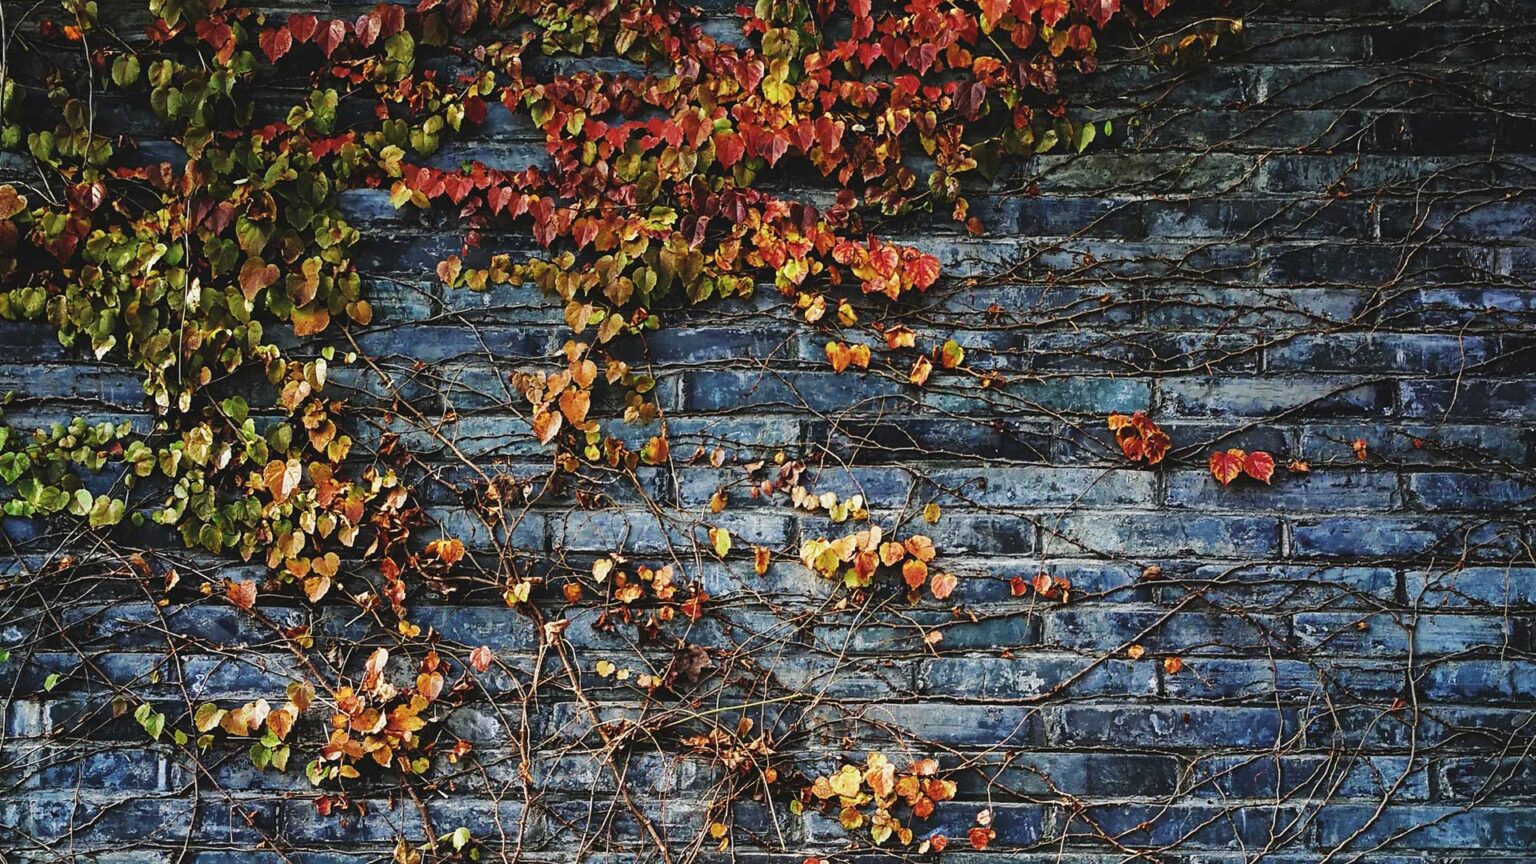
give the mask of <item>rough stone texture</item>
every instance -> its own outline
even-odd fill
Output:
[[[1159,72],[1109,62],[1079,102],[1119,120],[1112,145],[1033,161],[974,199],[991,232],[969,239],[947,223],[895,225],[892,232],[942,257],[950,278],[917,304],[922,339],[956,337],[974,365],[1013,379],[1000,390],[942,372],[922,391],[904,384],[904,368],[834,376],[820,353],[827,336],[792,320],[775,294],[681,319],[646,342],[678,465],[624,482],[595,476],[610,505],[587,512],[553,500],[492,531],[463,507],[464,472],[438,440],[396,415],[380,423],[444,472],[420,490],[441,527],[485,553],[503,542],[531,561],[581,563],[615,549],[678,565],[716,598],[690,639],[770,669],[781,687],[825,698],[727,711],[795,736],[782,746],[806,771],[826,770],[839,750],[940,756],[962,791],[919,830],[962,837],[980,807],[993,807],[999,852],[948,859],[1089,862],[1531,861],[1536,854],[1536,660],[1536,560],[1531,554],[1536,459],[1536,197],[1532,4],[1513,0],[1290,0],[1225,9],[1246,23],[1207,67]],[[556,686],[523,712],[517,700],[539,649],[535,629],[492,597],[421,598],[415,619],[455,647],[488,646],[518,674],[495,679],[446,722],[476,747],[474,759],[433,769],[456,791],[412,802],[387,783],[355,792],[368,814],[320,817],[302,775],[255,772],[239,747],[218,747],[201,770],[109,711],[112,695],[155,701],[176,722],[193,702],[278,696],[296,669],[270,629],[215,601],[158,608],[152,596],[107,573],[40,609],[6,608],[0,848],[14,861],[360,862],[387,855],[397,835],[422,843],[424,812],[440,834],[464,824],[494,852],[540,860],[655,858],[598,747],[581,708]],[[486,469],[529,478],[548,468],[503,383],[507,371],[544,364],[565,338],[558,308],[526,290],[479,295],[443,291],[431,268],[460,241],[451,223],[393,212],[382,190],[346,195],[348,215],[370,232],[361,254],[378,322],[358,339],[430,418],[456,411],[435,430]],[[949,609],[887,597],[859,613],[821,610],[832,589],[787,558],[759,579],[747,559],[710,564],[700,520],[730,527],[738,543],[787,551],[832,529],[824,519],[746,496],[739,467],[682,463],[701,444],[747,459],[781,450],[808,460],[814,491],[862,492],[883,524],[930,534],[960,583]],[[43,327],[0,324],[0,391],[14,391],[13,427],[69,416],[146,418],[134,375],[61,349]],[[636,803],[685,855],[717,812],[719,769],[641,741],[621,754],[617,768]],[[847,842],[832,818],[789,815],[782,797],[740,804],[732,815],[741,856],[826,854]],[[1175,455],[1156,472],[1129,466],[1111,446],[1104,415],[1147,409],[1174,437]],[[1261,448],[1310,462],[1311,472],[1220,488],[1203,467],[1215,447]],[[61,528],[6,520],[4,568],[28,574],[62,543],[85,555],[92,545]],[[455,145],[436,162],[536,160],[519,125],[503,117],[498,139]],[[316,611],[273,598],[269,618],[331,636],[369,633],[347,609]],[[591,658],[621,656],[626,638],[575,612],[568,638]],[[585,683],[602,717],[668,716],[596,677]],[[1044,571],[1071,581],[1071,602],[1012,595],[1007,580]],[[747,705],[760,697],[746,674],[699,707]],[[338,369],[337,383],[377,394],[369,374]],[[733,483],[730,509],[708,517],[709,496]],[[526,249],[526,237],[488,236],[487,248]],[[232,568],[231,563],[178,555],[181,568]],[[175,549],[149,529],[128,544]],[[538,783],[530,797],[518,778],[525,757]],[[935,526],[918,517],[929,500],[944,508]],[[329,659],[355,671],[364,650]],[[50,670],[67,675],[52,693],[40,686]]]

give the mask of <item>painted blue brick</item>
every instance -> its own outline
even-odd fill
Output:
[[[1448,518],[1414,518],[1394,516],[1361,516],[1357,515],[1296,520],[1292,527],[1294,553],[1300,557],[1346,557],[1409,558],[1429,554],[1458,558],[1464,555],[1475,558],[1507,558],[1519,543],[1519,527],[1513,524]]]
[[[1084,840],[1097,833],[1088,820],[1121,842],[1160,847],[1174,846],[1191,849],[1222,849],[1236,851],[1281,842],[1295,834],[1299,811],[1294,808],[1242,808],[1231,811],[1217,804],[1182,804],[1169,807],[1136,803],[1116,804],[1090,808],[1068,828],[1068,837]]]
[[[1096,508],[1148,507],[1153,503],[1155,476],[1149,472],[1032,466],[1011,466],[980,469],[942,469],[926,472],[917,492],[923,501],[935,501],[945,507],[965,506],[969,507],[1052,508],[1076,506]]]
[[[1465,812],[1453,807],[1412,806],[1388,806],[1379,813],[1373,805],[1342,805],[1328,808],[1319,817],[1321,843],[1331,846],[1351,841],[1350,850],[1369,849],[1391,841],[1399,849],[1463,849],[1473,851],[1511,850],[1528,852],[1530,838],[1536,829],[1536,810],[1529,808],[1507,809],[1483,808]]]
[[[1153,663],[1137,664],[1121,660],[1100,661],[1083,657],[1016,652],[1013,658],[983,657],[943,657],[926,660],[919,670],[919,684],[924,694],[945,698],[1036,701],[1053,694],[1075,697],[1111,696],[1144,697],[1158,695],[1158,677]]]
[[[1412,569],[1406,575],[1406,594],[1410,600],[1429,609],[1463,607],[1479,605],[1503,608],[1536,606],[1536,569],[1515,566],[1505,567],[1462,567],[1443,572]]]
[[[1091,746],[1154,748],[1199,747],[1217,740],[1230,748],[1268,748],[1297,730],[1299,722],[1295,711],[1270,707],[1224,707],[1159,704],[1128,712],[1123,706],[1094,704],[1044,708],[1047,741],[1058,746]]]
[[[1277,755],[1265,753],[1215,756],[1200,759],[1194,764],[1189,781],[1194,794],[1204,797],[1261,799],[1279,797],[1317,800],[1362,798],[1377,799],[1393,789],[1398,800],[1426,800],[1430,791],[1429,770],[1421,763],[1410,764],[1408,758],[1362,755],[1338,759],[1317,755]]]
[[[1273,517],[1200,515],[1164,513],[1147,514],[1113,513],[1099,514],[1071,513],[1061,517],[1042,518],[1045,553],[1055,555],[1081,556],[1085,554],[1126,555],[1145,557],[1204,556],[1223,558],[1263,558],[1279,554],[1279,524]]]
[[[1163,609],[1130,609],[1113,606],[1078,605],[1048,610],[1045,614],[1045,641],[1048,645],[1079,649],[1109,651],[1122,645],[1141,644],[1149,650],[1180,654],[1226,652],[1235,649],[1252,649],[1285,643],[1289,633],[1288,622],[1281,618],[1259,615],[1241,617],[1212,612],[1190,611],[1169,612]]]
[[[1168,479],[1167,504],[1182,509],[1259,510],[1264,512],[1327,511],[1389,512],[1400,508],[1402,500],[1397,477],[1390,473],[1362,470],[1316,471],[1300,474],[1288,473],[1283,465],[1278,467],[1269,485],[1241,480],[1224,487],[1206,470],[1174,473]]]

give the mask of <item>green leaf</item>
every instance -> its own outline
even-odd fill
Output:
[[[119,57],[113,62],[111,73],[112,81],[120,88],[126,89],[137,82],[141,71],[139,61],[136,55],[127,54]]]
[[[1095,140],[1097,133],[1095,126],[1092,122],[1085,122],[1079,129],[1075,141],[1075,147],[1077,152],[1081,153]]]
[[[46,692],[50,692],[54,690],[60,679],[60,674],[55,672],[50,674],[46,677],[43,685]]]

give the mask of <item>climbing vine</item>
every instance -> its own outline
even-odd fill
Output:
[[[1117,121],[1077,115],[1066,83],[1095,71],[1101,33],[1159,15],[1165,0],[983,0],[979,3],[764,0],[738,11],[739,33],[717,37],[681,4],[459,0],[379,5],[351,20],[271,13],[218,0],[151,0],[145,34],[118,33],[90,1],[68,0],[33,27],[17,28],[0,95],[0,145],[37,166],[36,179],[0,185],[0,318],[46,323],[74,355],[131,367],[154,414],[152,425],[79,419],[34,431],[0,427],[0,473],[8,516],[77,518],[90,527],[173,531],[185,547],[260,565],[259,574],[164,580],[163,597],[208,596],[259,617],[270,595],[316,609],[339,605],[376,626],[362,668],[289,686],[283,703],[189,704],[178,715],[142,703],[133,716],[151,737],[203,752],[237,741],[261,771],[303,765],[324,813],[350,810],[349,789],[380,774],[400,779],[412,795],[483,742],[454,737],[443,722],[466,694],[497,673],[518,677],[483,646],[455,654],[410,608],[423,593],[489,592],[523,618],[541,655],[556,656],[583,705],[587,686],[629,688],[651,699],[674,701],[712,670],[736,685],[763,669],[721,668],[687,634],[708,618],[711,597],[697,575],[615,551],[590,561],[499,560],[430,521],[418,492],[419,465],[387,420],[423,410],[398,390],[380,412],[356,412],[334,377],[391,379],[357,344],[377,315],[343,196],[376,191],[398,212],[453,220],[461,239],[434,267],[445,291],[534,291],[560,307],[569,335],[545,367],[504,369],[529,431],[552,465],[536,485],[475,473],[460,491],[488,528],[504,528],[532,498],[567,495],[589,511],[603,503],[583,482],[596,469],[628,474],[675,462],[655,375],[624,346],[698,313],[776,290],[796,317],[825,333],[825,361],[834,372],[873,375],[886,368],[914,389],[952,375],[1001,389],[1005,377],[969,363],[959,342],[907,318],[910,302],[942,278],[935,255],[881,238],[886,226],[952,219],[974,236],[989,230],[969,200],[1021,156],[1087,150],[1115,137]],[[843,828],[880,844],[943,851],[949,840],[924,825],[957,788],[926,753],[901,770],[880,751],[821,775],[785,753],[775,733],[678,712],[647,728],[622,718],[593,725],[606,747],[672,732],[683,749],[727,766],[740,797],[831,810]],[[863,496],[815,490],[792,453],[745,463],[744,494],[829,519],[829,532],[790,551],[736,538],[723,521],[703,534],[716,563],[762,576],[780,559],[823,578],[841,611],[899,592],[911,606],[949,601],[960,585],[928,535],[884,527]],[[509,116],[531,128],[547,158],[520,169],[438,157]],[[584,609],[596,633],[628,632],[644,648],[633,662],[574,656],[564,632]],[[1142,413],[1108,419],[1126,458],[1157,466],[1172,439]],[[107,123],[103,105],[146,106],[177,153],[170,157]],[[1275,463],[1266,452],[1212,454],[1209,468],[1224,485],[1243,474],[1268,483]],[[1071,583],[1045,575],[1012,579],[1012,593],[1065,603]],[[306,664],[320,648],[307,625],[280,628],[284,648]],[[466,834],[430,832],[427,852],[471,856],[476,848]],[[968,828],[969,845],[983,850],[996,836],[988,810]],[[832,189],[816,204],[792,193],[787,177]],[[708,833],[728,847],[727,815],[716,814]],[[725,485],[708,498],[711,516],[730,507]],[[1175,51],[1199,51],[1215,38],[1178,40]],[[718,469],[727,462],[719,450],[690,458]],[[402,844],[396,858],[419,861],[422,850]]]

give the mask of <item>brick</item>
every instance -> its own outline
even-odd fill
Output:
[[[925,694],[947,698],[1033,701],[1058,693],[1078,697],[1109,696],[1132,697],[1158,695],[1157,675],[1152,664],[1137,665],[1121,660],[1096,661],[1089,658],[1029,653],[1018,653],[1012,658],[982,657],[946,657],[929,659],[919,670],[919,685]]]
[[[1239,754],[1202,758],[1194,763],[1190,779],[1193,793],[1201,797],[1262,799],[1267,798],[1326,800],[1333,799],[1379,799],[1390,791],[1399,800],[1426,800],[1430,792],[1429,772],[1423,765],[1412,765],[1405,757],[1361,756],[1344,760],[1331,759],[1325,756],[1307,755]]]
[[[1536,828],[1536,812],[1528,808],[1512,809],[1481,808],[1466,813],[1456,808],[1419,805],[1409,806],[1388,806],[1381,810],[1371,805],[1329,807],[1319,818],[1320,840],[1326,847],[1348,843],[1350,849],[1367,848],[1391,842],[1396,848],[1412,849],[1525,850],[1532,830]]]
[[[1151,651],[1184,654],[1219,652],[1284,643],[1288,637],[1287,621],[1267,616],[1240,617],[1213,612],[1121,608],[1113,606],[1097,607],[1082,605],[1053,609],[1045,613],[1045,643],[1052,646],[1110,651],[1122,645],[1140,644]]]
[[[1115,513],[1095,515],[1075,513],[1043,520],[1045,553],[1053,555],[1080,555],[1089,554],[1169,557],[1192,555],[1196,556],[1262,558],[1279,552],[1279,525],[1273,517]]]
[[[1121,706],[1095,704],[1048,708],[1044,710],[1046,739],[1055,746],[1100,746],[1178,748],[1201,747],[1211,740],[1221,740],[1227,747],[1250,748],[1270,748],[1297,729],[1296,712],[1269,707],[1251,708],[1159,704],[1142,706],[1140,710],[1128,711]]]
[[[1342,510],[1379,513],[1401,509],[1402,501],[1398,478],[1394,474],[1362,470],[1313,471],[1303,474],[1289,473],[1281,463],[1269,485],[1240,480],[1224,487],[1206,470],[1173,473],[1168,479],[1167,503],[1180,509],[1279,512],[1324,512]]]
[[[1484,558],[1508,556],[1518,539],[1518,529],[1510,524],[1448,518],[1427,518],[1364,516],[1356,515],[1295,520],[1291,529],[1294,554],[1303,558],[1351,556],[1382,558],[1410,558],[1427,554],[1435,554]]]

